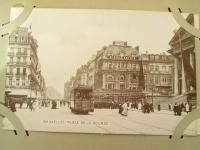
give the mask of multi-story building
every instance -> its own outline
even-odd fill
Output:
[[[113,44],[103,48],[102,50],[98,51],[95,62],[95,66],[94,87],[94,94],[96,102],[110,102],[112,101],[121,103],[127,100],[131,101],[140,100],[143,98],[144,94],[140,88],[139,90],[139,78],[140,66],[139,51],[139,47],[135,47],[135,48],[132,47],[127,45],[127,42],[118,41],[114,41]]]
[[[40,98],[45,96],[46,94],[46,87],[44,78],[41,73],[41,69],[38,57],[37,52],[38,45],[36,40],[31,34],[28,29],[29,28],[20,27],[11,33],[11,34],[9,38],[9,45],[7,63],[6,84],[6,88],[10,90],[12,92],[8,95],[15,97]]]
[[[141,55],[141,58],[143,62],[143,68],[145,76],[145,89],[146,95],[152,99],[155,99],[155,102],[158,103],[161,101],[166,100],[166,98],[169,98],[173,93],[173,82],[174,78],[173,73],[173,68],[174,60],[172,56],[164,53],[160,54],[149,54],[147,51],[146,53]]]
[[[187,102],[187,101],[193,105],[194,106],[196,106],[196,76],[195,55],[195,37],[186,31],[181,27],[175,32],[175,34],[170,41],[169,44],[171,48],[171,49],[167,51],[174,57],[174,94],[177,98],[176,101],[179,102]],[[194,17],[191,13],[186,19],[191,25],[194,25]]]
[[[173,88],[173,57],[164,53],[162,54],[149,54],[148,52],[140,55],[138,46],[133,48],[126,43],[128,42],[118,41],[114,41],[113,44],[103,48],[97,52],[97,55],[85,65],[79,68],[73,82],[76,83],[73,85],[86,85],[94,89],[93,91],[95,103],[113,102],[120,103],[124,102],[126,100],[130,101],[134,103],[138,101],[142,101],[144,100],[152,102],[152,95],[154,98],[154,104],[158,100],[165,98],[165,100],[171,96]],[[141,88],[142,83],[145,85]]]

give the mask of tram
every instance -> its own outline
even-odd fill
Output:
[[[94,101],[92,96],[93,90],[91,88],[85,87],[76,87],[78,88],[74,88],[71,92],[70,97],[70,106],[71,112],[78,114],[88,114],[90,112],[94,112]]]

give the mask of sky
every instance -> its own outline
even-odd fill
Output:
[[[126,10],[92,10],[64,9],[40,9],[36,8],[32,13],[23,26],[31,27],[32,34],[38,42],[38,55],[42,70],[42,74],[44,75],[47,86],[51,86],[55,88],[63,95],[64,91],[64,82],[69,80],[72,75],[75,75],[77,68],[84,64],[86,64],[94,54],[104,46],[108,46],[114,41],[127,41],[129,46],[140,46],[140,53],[144,53],[148,51],[153,54],[166,52],[170,48],[168,44],[174,33],[173,31],[179,27],[171,14],[167,12],[130,11]]]

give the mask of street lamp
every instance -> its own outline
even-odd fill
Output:
[[[152,106],[154,102],[154,97],[153,99],[154,95],[154,87],[152,87]]]

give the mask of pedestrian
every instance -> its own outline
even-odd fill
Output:
[[[147,113],[147,108],[148,110],[147,105],[147,104],[148,103],[144,102],[143,107],[143,112],[144,114]]]
[[[149,103],[145,104],[147,105],[146,108],[147,109],[146,112],[149,113],[151,112],[150,104]]]
[[[122,114],[123,108],[122,109],[122,104],[120,102],[119,107],[119,112],[117,113]]]
[[[158,104],[158,111],[161,111],[161,106],[162,105]]]
[[[31,107],[30,106],[31,100],[29,98],[27,101],[27,108],[26,106],[27,109]]]
[[[173,106],[174,105],[170,104],[170,110],[171,108],[170,112],[171,111],[173,110]]]
[[[186,103],[185,108],[187,115],[190,111],[190,108],[189,103]]]
[[[114,101],[112,99],[111,106],[111,107],[109,108],[114,109]]]
[[[150,111],[153,112],[154,112],[154,107],[152,102],[150,105]]]
[[[177,103],[175,103],[173,109],[175,117],[176,116],[178,111],[177,112],[178,108]]]
[[[33,105],[34,101],[32,100],[30,100],[30,102],[29,107],[32,112],[34,109]]]
[[[128,116],[128,105],[127,100],[122,106],[123,110],[121,114],[124,116]]]
[[[130,107],[127,109],[132,110],[132,102],[130,102],[128,107]]]
[[[142,109],[142,104],[140,103],[138,103],[138,110],[141,111]]]
[[[180,103],[177,108],[177,115],[180,116],[182,115],[182,105]]]
[[[16,108],[15,103],[16,105],[15,100],[14,98],[10,98],[10,103],[9,101],[10,108],[12,112],[16,112]]]
[[[189,112],[192,112],[192,106],[193,105],[189,104]]]
[[[57,102],[54,100],[52,101],[52,105],[51,109],[57,109]]]
[[[171,110],[171,104],[168,104],[168,108],[170,112]]]

